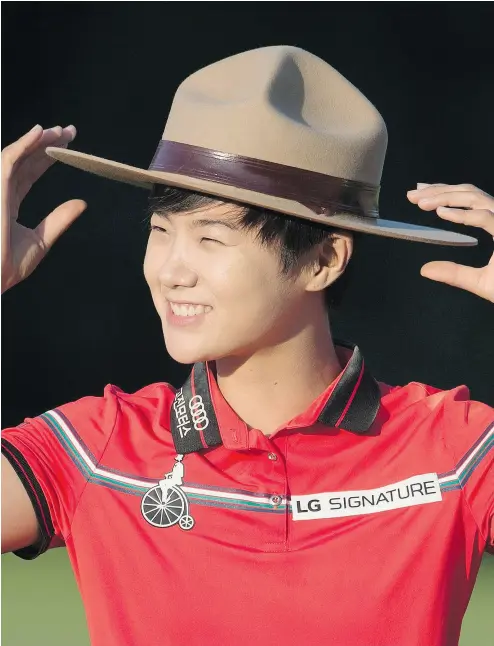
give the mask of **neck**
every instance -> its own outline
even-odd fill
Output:
[[[319,325],[308,325],[298,334],[278,344],[263,349],[247,357],[227,357],[216,361],[217,376],[218,384],[223,396],[232,408],[250,427],[255,428],[267,435],[272,434],[278,428],[306,410],[311,403],[333,382],[343,369],[336,354],[328,321],[325,315]]]

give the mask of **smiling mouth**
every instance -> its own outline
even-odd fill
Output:
[[[190,304],[179,304],[169,301],[170,307],[174,315],[184,317],[191,317],[196,316],[210,312],[213,308],[210,306]]]

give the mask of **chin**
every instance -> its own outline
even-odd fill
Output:
[[[217,358],[217,354],[216,353],[193,347],[189,344],[184,344],[180,343],[168,342],[165,335],[165,345],[168,353],[171,358],[178,363],[183,364],[191,364],[200,363],[213,360]]]
[[[198,335],[194,335],[183,334],[174,330],[167,329],[163,324],[163,335],[166,349],[169,356],[178,363],[192,365],[190,364],[201,363],[208,361],[214,361],[239,354],[239,348],[235,345],[228,343],[228,339],[223,335],[211,334],[206,331],[202,334]]]

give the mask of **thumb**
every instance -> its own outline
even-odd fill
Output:
[[[478,294],[479,282],[482,270],[474,267],[460,265],[452,262],[442,261],[434,261],[426,264],[422,267],[420,272],[422,276],[435,281],[442,282],[451,286],[460,288]]]
[[[451,271],[454,270],[453,263],[449,262],[437,261],[426,263],[421,269],[420,274],[424,277],[437,281],[444,282],[449,278],[451,278]]]
[[[43,243],[44,248],[48,251],[62,234],[64,233],[87,208],[87,203],[82,200],[70,200],[57,207],[37,226],[35,230],[40,239]]]

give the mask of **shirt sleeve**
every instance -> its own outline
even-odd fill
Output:
[[[454,398],[447,404],[443,422],[443,435],[446,445],[454,455],[455,467],[446,477],[448,486],[462,489],[465,501],[489,552],[494,550],[494,409],[485,404],[467,399],[468,391],[464,386],[452,391]]]
[[[86,484],[90,480],[111,436],[117,417],[118,407],[117,388],[108,384],[102,397],[87,397],[52,410],[32,419],[27,419],[17,427],[3,429],[2,434],[2,452],[11,464],[22,482],[34,507],[39,527],[39,535],[36,543],[13,553],[24,559],[34,559],[51,547],[62,546],[70,533],[73,516]]]

